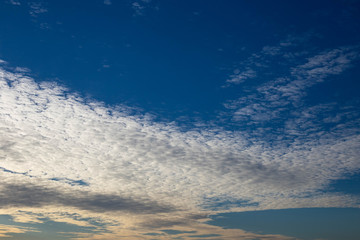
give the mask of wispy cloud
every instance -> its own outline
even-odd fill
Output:
[[[278,129],[284,127],[284,119],[293,118],[299,111],[306,111],[305,108],[302,110],[304,101],[307,94],[307,90],[317,84],[323,82],[331,76],[339,75],[352,66],[353,62],[359,58],[359,46],[350,46],[327,50],[306,58],[304,62],[296,65],[292,63],[283,64],[287,67],[280,73],[272,73],[270,80],[258,86],[256,86],[241,97],[235,100],[229,101],[224,106],[233,112],[233,120],[240,123],[242,122],[248,125],[261,124],[263,125],[271,120]],[[302,62],[305,57],[301,55],[297,60]],[[261,53],[258,58],[263,59],[265,54]],[[286,62],[287,57],[281,59]],[[287,55],[283,51],[282,56]]]
[[[51,29],[51,25],[46,17],[48,12],[48,10],[46,2],[39,1],[35,2],[28,2],[27,7],[28,5],[28,12],[31,18],[31,21],[41,29],[45,30],[50,29]]]
[[[20,1],[12,0],[9,1],[10,4],[20,6],[21,5]]]
[[[17,234],[21,233],[32,232],[36,231],[35,229],[28,227],[17,227],[10,225],[8,225],[0,224],[0,237],[5,238],[9,238],[12,236],[9,234]]]
[[[30,8],[29,13],[33,18],[37,18],[38,16],[47,12],[48,12],[47,8],[45,7],[43,3],[39,2],[30,2],[29,4],[28,2],[29,8]]]
[[[104,4],[107,5],[111,5],[112,3],[112,1],[110,0],[104,0]]]
[[[134,12],[134,16],[140,16],[144,15],[147,10],[150,9],[155,9],[159,8],[155,6],[152,6],[151,2],[153,1],[149,0],[132,0],[131,5],[132,8]]]
[[[290,35],[286,38],[275,45],[269,45],[265,46],[260,50],[258,52],[252,53],[249,57],[237,64],[236,68],[226,81],[227,84],[223,87],[228,87],[234,84],[242,83],[246,80],[255,78],[264,75],[268,77],[270,72],[269,69],[274,69],[274,63],[279,62],[279,58],[287,59],[288,63],[286,63],[284,67],[284,60],[280,63],[282,69],[286,66],[290,66],[292,60],[296,57],[302,56],[307,53],[305,50],[299,51],[298,47],[308,40],[310,37],[309,33],[302,36],[297,36],[297,37]]]
[[[230,78],[225,82],[232,84],[238,84],[243,82],[247,79],[255,78],[256,77],[256,73],[255,71],[251,69],[247,69],[244,71],[240,71],[239,69],[235,69],[234,72],[234,74],[230,75]]]
[[[137,16],[143,15],[143,14],[145,7],[141,4],[142,3],[137,1],[132,3],[132,7],[135,13],[133,14]]]

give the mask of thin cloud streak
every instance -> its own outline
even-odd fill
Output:
[[[30,232],[36,232],[36,230],[32,228],[26,227],[17,227],[10,225],[0,224],[0,237],[5,238],[9,238],[12,236],[9,234],[16,234]]]

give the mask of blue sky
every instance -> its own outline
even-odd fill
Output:
[[[58,239],[334,239],[357,239],[360,235],[354,226],[359,225],[360,123],[359,67],[360,63],[360,1],[171,1],[153,0],[35,1],[5,0],[0,2],[0,211],[0,238],[31,239],[51,238]]]

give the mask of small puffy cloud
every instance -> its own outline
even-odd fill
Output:
[[[225,82],[232,84],[238,84],[243,82],[248,79],[255,78],[256,76],[256,72],[254,70],[250,69],[248,69],[244,71],[240,71],[239,69],[235,69],[234,72],[234,74],[230,75],[230,78]]]
[[[157,9],[156,5],[155,7],[151,6],[151,0],[135,0],[137,1],[132,1],[131,6],[134,12],[134,16],[140,16],[144,15],[144,14],[147,9],[152,9],[150,8]]]
[[[143,15],[143,10],[144,12],[145,7],[138,2],[133,2],[132,5],[133,10],[135,11],[135,15]]]
[[[112,4],[111,0],[104,0],[104,4],[107,5],[111,5]]]
[[[30,72],[30,69],[22,67],[17,67],[13,70],[16,72],[24,73],[29,72]]]
[[[44,5],[43,3],[39,2],[32,2],[28,3],[30,10],[29,8],[29,13],[33,18],[37,18],[38,16],[47,12],[48,12],[48,10]]]

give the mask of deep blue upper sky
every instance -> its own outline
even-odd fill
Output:
[[[316,53],[336,47],[358,44],[359,40],[359,3],[355,1],[318,1],[314,2],[294,1],[194,1],[190,4],[186,1],[141,1],[138,9],[133,5],[134,1],[112,1],[111,5],[98,1],[83,2],[65,1],[38,2],[36,6],[29,2],[14,6],[5,0],[1,5],[0,11],[1,18],[0,57],[11,63],[28,68],[42,80],[56,79],[72,90],[109,104],[124,104],[140,108],[171,120],[181,116],[211,120],[215,119],[224,110],[223,103],[237,98],[243,94],[244,87],[250,87],[272,78],[288,74],[284,69],[287,63],[275,57],[269,60],[268,67],[260,70],[257,77],[240,85],[222,88],[225,82],[241,62],[258,52],[265,46],[274,46],[289,38],[302,38],[306,39],[291,51],[307,51]],[[328,100],[329,93],[332,101],[337,82],[330,82],[310,100],[314,102]],[[346,87],[337,93],[337,102],[354,97],[356,87]],[[342,81],[349,81],[348,86],[360,85],[355,79],[360,73],[353,68]],[[300,63],[303,63],[303,59],[294,59]],[[36,12],[36,8],[47,10]]]

